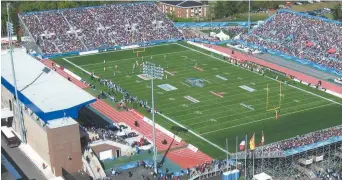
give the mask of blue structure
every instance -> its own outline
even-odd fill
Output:
[[[57,73],[46,68],[45,65],[33,58],[21,49],[14,49],[13,54],[17,81],[18,93],[18,97],[17,97],[22,104],[22,108],[27,108],[39,118],[46,123],[47,121],[62,118],[66,116],[74,119],[78,119],[78,112],[80,108],[96,101],[96,99],[88,93],[71,83],[66,79],[57,74]],[[1,66],[2,64],[1,77],[1,85],[9,91],[15,97],[15,91],[14,87],[11,67],[12,67],[9,54],[2,54]]]
[[[16,180],[22,179],[22,177],[19,173],[14,167],[2,153],[1,155],[1,163],[6,169],[12,177]]]

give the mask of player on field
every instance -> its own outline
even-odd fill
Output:
[[[104,67],[104,71],[106,71],[106,67]]]
[[[104,60],[104,63],[106,63],[106,60]]]

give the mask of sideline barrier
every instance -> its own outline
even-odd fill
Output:
[[[174,134],[163,127],[156,123],[155,124],[156,129],[160,130],[162,132],[170,137],[175,139],[175,141],[180,142],[182,141],[182,138],[179,137]],[[144,117],[143,120],[148,123],[148,124],[153,125],[153,121],[146,117]]]
[[[76,51],[63,53],[57,54],[49,54],[51,55],[45,54],[32,54],[32,56],[37,56],[35,57],[41,56],[46,59],[51,58],[61,57],[73,55],[84,55],[101,52],[117,50],[126,49],[138,48],[144,46],[150,46],[157,45],[165,43],[172,43],[183,40],[184,39],[169,39],[165,40],[158,40],[146,42],[134,43],[127,44],[126,46],[111,46],[105,47],[107,46],[102,46],[96,49],[93,49],[89,51]]]
[[[199,149],[191,144],[188,144],[187,148],[193,151],[193,152],[197,152],[198,150]]]
[[[195,42],[200,43],[210,44],[215,45],[225,44],[233,42],[232,40],[227,40],[215,42],[213,42],[206,40],[198,39],[200,38],[197,38],[193,39],[187,39],[187,41]]]
[[[100,51],[96,50],[91,50],[93,51],[80,52],[79,55],[85,55],[90,54],[97,53]]]
[[[214,49],[209,48],[201,44],[196,43],[191,41],[187,41],[187,43],[188,43],[197,47],[198,47],[202,48],[211,52],[213,52],[220,55],[227,57],[231,57],[231,56],[225,53],[223,53]]]
[[[64,67],[64,71],[67,73],[71,76],[80,81],[83,79],[69,70],[65,68]]]

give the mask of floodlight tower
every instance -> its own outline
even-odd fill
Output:
[[[151,109],[153,125],[153,141],[154,145],[153,147],[154,155],[153,153],[154,167],[154,172],[157,173],[157,153],[156,140],[155,123],[154,116],[155,112],[154,103],[154,87],[153,82],[154,78],[159,79],[163,79],[164,69],[159,66],[158,68],[154,63],[149,62],[145,62],[143,66],[143,73],[151,78],[151,95],[152,105]]]
[[[15,97],[17,105],[17,117],[19,124],[19,129],[21,137],[21,141],[24,143],[26,143],[26,136],[24,132],[24,125],[22,117],[21,105],[19,103],[19,99],[18,95],[15,71],[14,63],[13,58],[13,51],[12,42],[13,28],[13,23],[11,23],[10,18],[9,10],[10,6],[10,3],[7,3],[7,11],[8,19],[6,25],[7,23],[7,33],[8,37],[9,49],[8,51],[10,55],[12,70],[13,78],[13,82],[15,93]]]

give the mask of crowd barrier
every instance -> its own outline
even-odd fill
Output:
[[[227,57],[229,57],[231,56],[225,53],[223,53],[214,49],[212,49],[201,44],[196,43],[196,41],[188,41],[186,42],[194,46],[199,47],[208,51],[213,52],[220,55]]]
[[[236,22],[178,22],[174,23],[176,27],[181,28],[192,28],[209,27],[219,27],[236,26],[248,26],[248,22],[246,21],[238,22],[238,21]],[[252,22],[250,23],[254,25],[258,23],[256,22]]]
[[[293,56],[288,55],[278,51],[270,49],[266,49],[263,47],[250,43],[241,40],[237,40],[239,43],[247,46],[253,48],[255,48],[263,52],[264,52],[280,57],[308,66],[312,68],[317,69],[324,72],[340,76],[342,76],[342,72],[332,68],[327,67],[305,59],[301,59]]]
[[[200,43],[210,44],[214,45],[218,45],[225,44],[233,42],[232,40],[227,40],[215,42],[207,41],[209,40],[205,40],[198,38],[194,38],[196,39],[187,39],[187,41],[195,42]]]
[[[184,39],[170,39],[166,40],[158,40],[146,42],[134,43],[128,44],[125,46],[113,46],[103,47],[105,46],[100,47],[97,49],[93,49],[86,51],[76,51],[64,53],[47,55],[45,54],[30,54],[37,57],[39,56],[42,56],[42,58],[46,58],[46,59],[73,55],[83,55],[101,52],[108,51],[119,50],[124,49],[128,49],[141,47],[146,46],[152,46],[161,44],[166,43],[172,43],[183,40]]]

